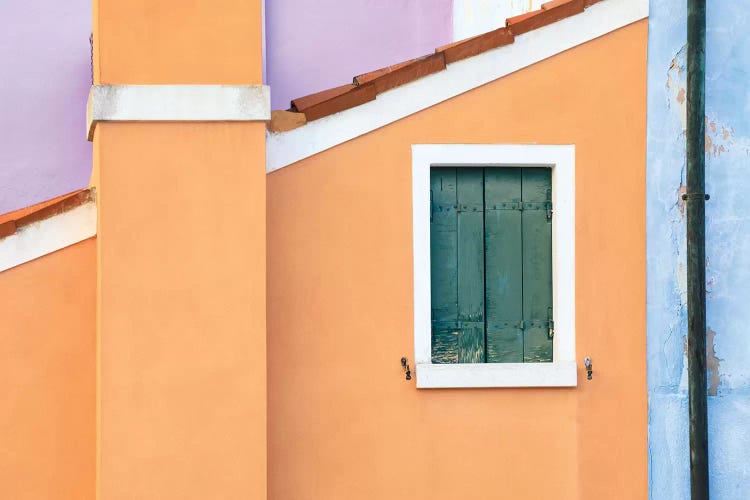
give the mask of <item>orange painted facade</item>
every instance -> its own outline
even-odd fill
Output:
[[[149,0],[93,0],[94,72],[94,84],[260,84],[262,71],[261,14],[261,0],[228,0],[194,1],[167,0],[156,2]]]
[[[645,134],[647,21],[641,21],[274,173],[268,176],[268,234],[269,498],[281,500],[414,498],[445,499],[472,498],[647,499],[647,418],[645,348]],[[398,359],[413,356],[411,145],[427,143],[515,143],[576,144],[576,249],[577,359],[592,356],[597,374],[589,383],[580,369],[578,388],[418,390],[404,378]]]
[[[0,376],[3,388],[0,403],[0,497],[17,500],[66,500],[70,499],[91,500],[95,499],[95,380],[96,240],[89,239],[0,274],[0,317],[4,318],[0,338]]]
[[[8,498],[343,500],[409,499],[432,500],[519,498],[638,500],[647,498],[647,440],[645,246],[646,63],[647,21],[643,20],[266,175],[266,125],[261,122],[100,122],[95,129],[92,183],[96,186],[98,236],[0,273],[0,315],[11,319],[11,335],[0,354],[2,378],[10,381],[11,399],[0,402],[0,430],[11,438],[0,456],[0,485],[12,484]],[[414,357],[412,183],[412,144],[575,144],[576,196],[576,348],[579,367],[577,388],[420,389],[404,378],[399,359]],[[261,84],[261,1],[219,0],[214,2],[94,0],[94,71],[96,84]],[[594,360],[595,379],[587,381],[581,365],[587,355]]]
[[[98,181],[99,377],[98,498],[109,500],[137,498],[192,499],[221,498],[266,499],[265,154],[265,127],[263,123],[102,123],[96,128],[94,166]],[[99,0],[95,6],[95,73],[97,82],[143,84],[260,84],[261,75],[261,1],[184,2],[180,0],[126,2]]]
[[[263,163],[257,156],[263,149],[263,124],[227,124],[205,125],[181,124],[105,124],[97,129],[101,181],[99,189],[100,385],[100,485],[102,498],[112,499],[155,496],[163,498],[265,498],[266,371],[265,362],[265,196]]]

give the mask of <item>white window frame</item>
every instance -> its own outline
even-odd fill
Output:
[[[575,147],[571,145],[473,144],[421,144],[412,146],[414,286],[414,317],[416,384],[418,388],[527,387],[572,387],[577,385],[577,374],[575,344]],[[432,364],[431,359],[431,291],[430,239],[430,168],[438,166],[467,167],[551,167],[553,212],[552,225],[553,318],[555,326],[553,341],[553,361],[548,363],[486,363]]]

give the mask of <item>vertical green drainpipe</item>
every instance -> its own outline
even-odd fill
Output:
[[[687,288],[688,344],[689,414],[691,500],[707,500],[709,496],[709,476],[707,422],[706,328],[705,255],[705,57],[706,31],[706,0],[687,0],[687,146],[686,151],[687,173],[687,189],[685,197],[687,212]]]

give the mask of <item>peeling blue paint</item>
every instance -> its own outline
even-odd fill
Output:
[[[744,500],[750,497],[750,469],[747,465],[750,436],[750,308],[747,303],[750,296],[750,66],[750,37],[746,35],[750,20],[750,0],[728,2],[708,2],[706,108],[707,190],[712,196],[707,205],[707,322],[711,330],[708,361],[710,392],[716,396],[709,397],[709,456],[711,472],[711,495],[714,500]],[[689,497],[689,449],[688,445],[686,367],[683,343],[686,331],[685,288],[685,232],[684,209],[680,200],[685,178],[684,92],[685,78],[686,9],[684,0],[664,0],[651,3],[649,23],[647,201],[647,317],[649,416],[649,493],[652,500],[682,500]]]

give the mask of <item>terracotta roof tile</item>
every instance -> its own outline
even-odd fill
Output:
[[[38,221],[43,220],[68,211],[94,199],[94,194],[92,189],[82,189],[77,191],[48,200],[34,205],[4,214],[0,215],[0,239],[14,234],[20,228]]]
[[[303,112],[307,109],[315,105],[343,94],[356,87],[352,84],[347,84],[341,86],[329,89],[295,99],[291,101],[291,107],[290,111],[299,112]]]
[[[436,53],[377,70],[354,78],[354,84],[361,85],[371,82],[375,87],[376,93],[384,92],[392,88],[403,85],[433,73],[441,71],[445,69],[446,61],[442,53]]]
[[[288,111],[274,110],[271,114],[271,119],[267,125],[268,130],[272,132],[283,132],[297,128],[305,124],[307,120],[304,113]]]
[[[545,2],[541,5],[541,9],[544,10],[548,10],[554,7],[560,6],[560,5],[568,3],[571,0],[553,0]]]
[[[289,112],[275,112],[268,129],[273,132],[282,132],[296,128],[306,123],[365,103],[375,99],[378,94],[442,70],[447,65],[514,42],[514,37],[582,12],[585,8],[603,0],[552,0],[543,4],[541,9],[506,19],[506,26],[480,35],[437,48],[434,54],[410,60],[357,76],[353,80],[353,84],[345,85],[292,100]]]
[[[354,77],[353,82],[354,85],[361,85],[374,80],[379,77],[383,76],[408,66],[422,59],[423,58],[417,58],[398,63],[393,65],[360,75]]]
[[[585,5],[585,0],[554,0],[543,5],[541,9],[507,19],[506,24],[510,29],[514,35],[519,35],[547,25],[573,15],[583,12]]]
[[[541,9],[537,10],[528,12],[506,19],[506,27],[508,27],[513,23],[518,23],[525,20],[533,17],[537,15],[542,10]]]
[[[292,111],[304,112],[307,121],[315,120],[346,109],[360,105],[375,99],[376,93],[375,86],[371,84],[367,84],[358,86],[349,84],[299,98],[292,101]]]
[[[507,27],[503,27],[474,37],[437,48],[435,52],[440,52],[444,54],[446,63],[448,64],[477,55],[481,53],[501,46],[510,44],[514,42],[514,36]]]

